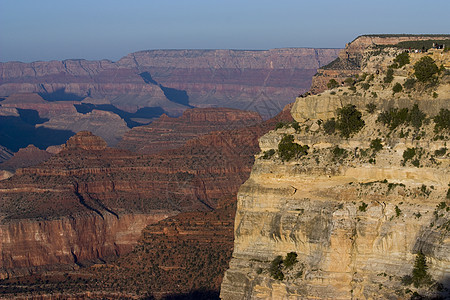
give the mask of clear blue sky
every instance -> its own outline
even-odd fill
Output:
[[[94,59],[106,58],[116,60],[130,52],[149,49],[263,49],[287,47],[308,47],[339,48],[359,35],[373,33],[450,33],[450,0],[388,0],[340,0],[270,0],[130,0],[126,1],[104,0],[0,0],[0,61],[28,61],[77,58]]]

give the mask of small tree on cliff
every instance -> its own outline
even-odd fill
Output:
[[[350,104],[337,110],[337,116],[336,127],[340,132],[342,137],[349,138],[353,134],[357,132],[364,127],[365,123],[362,119],[362,113],[356,109],[356,106]]]
[[[425,255],[420,251],[417,255],[415,261],[414,267],[412,273],[412,281],[415,287],[419,287],[422,285],[426,285],[431,283],[432,281],[431,276],[427,273],[428,268]]]

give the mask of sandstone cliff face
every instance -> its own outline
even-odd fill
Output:
[[[87,213],[77,216],[65,217],[54,220],[35,221],[31,220],[21,220],[0,225],[0,235],[1,239],[0,248],[1,253],[0,268],[0,277],[2,278],[27,275],[36,271],[62,269],[67,270],[77,269],[80,265],[98,260],[99,261],[125,254],[131,251],[140,236],[140,231],[148,225],[168,217],[171,213],[135,214],[124,214],[117,217],[111,214],[106,214],[102,217],[94,213]]]
[[[428,258],[431,273],[434,279],[448,285],[450,263],[448,254],[450,250],[448,225],[449,213],[446,209],[438,210],[439,203],[449,203],[446,195],[450,179],[448,157],[442,161],[442,165],[419,168],[399,166],[404,141],[392,142],[392,150],[385,150],[378,155],[376,165],[354,162],[358,159],[353,157],[341,163],[328,160],[327,156],[332,156],[330,149],[336,144],[350,152],[368,147],[369,143],[356,140],[334,141],[324,138],[296,135],[296,140],[310,146],[310,151],[318,156],[288,163],[275,160],[257,159],[249,179],[240,189],[238,196],[238,209],[235,222],[235,244],[232,261],[222,284],[221,295],[222,299],[295,299],[332,298],[337,299],[391,297],[406,298],[405,289],[400,283],[402,276],[411,274],[416,252],[423,251]],[[291,270],[286,270],[285,279],[281,281],[271,278],[269,271],[270,262],[278,255],[284,256],[290,252],[297,252],[299,263]],[[263,138],[265,147],[276,148],[279,134],[273,133]],[[424,149],[438,149],[443,143],[425,142]],[[405,143],[410,147],[419,145]]]
[[[447,146],[450,135],[449,129],[435,129],[432,119],[416,128],[403,122],[397,127],[389,127],[378,121],[378,115],[395,107],[411,108],[415,103],[429,116],[435,116],[441,108],[449,108],[450,97],[448,75],[441,75],[437,86],[430,89],[417,84],[414,91],[404,91],[393,95],[392,86],[397,82],[403,83],[410,74],[411,65],[395,70],[393,82],[388,84],[382,82],[385,73],[373,79],[366,90],[356,83],[354,91],[342,86],[315,96],[298,97],[291,113],[300,124],[270,132],[260,139],[261,154],[257,156],[249,180],[239,189],[235,228],[235,242],[233,256],[221,287],[221,299],[409,299],[414,291],[425,296],[448,297],[450,288],[450,199],[450,162]],[[339,117],[335,110],[348,104],[354,105],[362,111],[363,129],[346,139],[336,134],[325,134],[324,121]],[[417,287],[404,282],[407,276],[412,276],[418,253],[424,253],[434,284]],[[291,160],[281,159],[278,146],[286,135],[291,135],[297,145],[308,146],[306,152]],[[291,251],[297,254],[297,262],[289,267],[275,261],[277,256],[286,257]],[[368,113],[365,106],[370,103],[376,104],[375,112]],[[380,66],[391,64],[394,56],[387,56]],[[448,62],[443,52],[430,54],[437,60],[437,55]],[[377,138],[381,149],[375,150],[374,142]],[[411,56],[412,64],[423,55]],[[373,91],[378,97],[371,97]]]

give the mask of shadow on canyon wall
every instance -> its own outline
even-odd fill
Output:
[[[43,150],[44,150],[49,146],[63,144],[72,136],[76,134],[74,132],[67,130],[57,130],[41,127],[35,127],[36,124],[40,124],[48,120],[40,118],[38,112],[33,110],[28,110],[18,109],[20,117],[12,116],[0,116],[0,137],[1,145],[15,152],[16,152],[21,148],[26,148],[30,143]]]
[[[74,104],[75,107],[78,113],[86,114],[92,112],[94,109],[103,111],[107,111],[112,112],[120,116],[126,123],[129,128],[132,128],[138,126],[145,125],[151,122],[141,123],[131,120],[134,118],[150,119],[159,117],[166,112],[160,107],[147,107],[138,109],[135,113],[126,112],[110,104],[103,104],[97,105],[89,103],[82,103],[80,104]]]
[[[58,89],[52,92],[48,92],[43,88],[45,91],[43,92],[38,93],[43,99],[50,102],[61,101],[82,101],[85,97],[72,93],[67,93],[64,88]]]

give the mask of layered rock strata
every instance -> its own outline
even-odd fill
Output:
[[[132,53],[115,62],[105,60],[99,61],[73,60],[28,63],[10,62],[0,64],[0,96],[8,96],[15,93],[39,93],[54,100],[70,100],[88,97],[95,99],[107,99],[108,103],[126,111],[133,112],[142,107],[160,107],[173,115],[179,114],[190,105],[203,107],[208,106],[229,107],[250,110],[260,110],[264,102],[271,102],[274,108],[264,116],[275,116],[291,98],[309,87],[311,78],[316,69],[332,61],[337,55],[338,49],[321,49],[293,48],[291,49],[276,49],[264,51],[216,50],[157,50]]]
[[[380,74],[370,72],[370,63],[366,64],[369,81],[354,82],[350,87],[339,87],[316,96],[298,97],[291,112],[297,123],[270,132],[260,139],[261,154],[257,156],[249,180],[239,189],[235,228],[235,242],[233,256],[221,287],[221,299],[407,299],[418,294],[424,297],[448,297],[450,289],[450,208],[450,161],[447,146],[450,136],[448,125],[435,125],[440,119],[429,118],[440,114],[444,115],[450,101],[448,72],[442,72],[436,79],[437,84],[432,86],[416,82],[414,88],[395,93],[392,86],[412,78],[412,65],[426,54],[419,53],[410,55],[411,63],[394,71],[392,83],[384,80],[387,70],[382,68]],[[346,138],[329,128],[331,120],[344,122],[351,119],[348,115],[343,118],[338,109],[353,107],[362,112],[363,127]],[[394,49],[386,49],[385,56],[378,61],[380,66],[389,66],[397,54]],[[424,272],[417,260],[422,256],[426,262],[428,275],[422,277],[420,283],[411,286],[411,281],[418,280],[417,272]],[[440,51],[429,54],[439,64],[448,64],[448,53]],[[412,117],[400,121],[394,115],[401,109]],[[398,123],[382,119],[389,113]],[[296,148],[292,160],[285,157]]]
[[[232,222],[234,218],[234,200],[231,196],[248,177],[253,160],[253,155],[259,151],[258,138],[273,128],[277,122],[292,122],[288,107],[278,117],[251,127],[211,133],[187,142],[184,147],[150,156],[135,155],[139,170],[157,163],[159,169],[148,169],[152,172],[173,172],[172,183],[165,183],[155,177],[155,184],[147,191],[146,172],[138,173],[133,166],[133,154],[122,150],[103,149],[106,144],[89,133],[81,133],[71,138],[63,150],[52,158],[47,167],[40,166],[31,170],[23,169],[23,173],[39,173],[39,178],[42,182],[51,181],[56,185],[55,179],[73,175],[86,204],[102,213],[105,218],[111,221],[111,213],[107,212],[94,201],[96,199],[119,216],[118,223],[129,210],[140,211],[150,203],[160,202],[159,207],[175,202],[177,211],[199,209],[205,212],[187,212],[160,222],[145,229],[146,234],[141,239],[141,244],[133,252],[114,263],[96,265],[89,269],[69,270],[70,278],[61,279],[59,275],[38,275],[40,279],[50,281],[48,285],[40,286],[36,278],[19,278],[11,277],[1,283],[6,294],[11,295],[20,288],[24,296],[34,291],[42,296],[50,290],[59,291],[63,285],[67,293],[84,291],[122,291],[121,295],[154,295],[160,297],[170,294],[212,295],[216,298],[223,274],[222,270],[227,266],[231,253],[232,239]],[[138,182],[123,194],[119,193],[124,189],[117,173],[127,173],[126,179],[139,178]],[[45,254],[35,250],[37,241],[30,238],[30,247],[46,269],[57,268],[45,261]],[[195,194],[204,205],[185,207],[193,201],[190,196],[199,183],[205,192]],[[75,255],[80,256],[79,251],[90,254],[90,243],[82,244],[74,241]],[[70,257],[59,258],[67,264],[55,264],[60,267],[71,268]],[[18,247],[19,239],[2,242],[10,248]],[[182,177],[175,175],[181,170],[194,174],[197,181],[191,180],[187,173]],[[83,221],[82,214],[67,218],[78,224]],[[21,270],[38,269],[36,259]],[[9,275],[18,274],[19,264],[7,269]],[[88,215],[102,226],[101,217],[92,212]],[[78,208],[63,204],[71,210],[59,213],[66,215]],[[214,211],[208,212],[204,204],[215,207]],[[198,275],[188,272],[189,267],[198,270]],[[67,217],[62,217],[50,222],[60,223]],[[39,221],[45,231],[48,221]],[[106,239],[103,233],[93,241]],[[123,196],[123,202],[117,203],[112,201]],[[95,254],[89,261],[100,262]],[[107,168],[98,166],[107,162],[111,165]],[[138,215],[144,216],[156,211],[147,211]],[[25,227],[35,221],[23,221]],[[130,168],[120,168],[119,161]],[[51,177],[50,172],[58,173],[58,177]],[[62,198],[61,190],[58,194],[49,194]],[[15,181],[10,187],[21,186]],[[102,255],[111,253],[103,248]],[[108,189],[102,188],[106,179]],[[60,253],[56,248],[46,250]],[[32,186],[31,182],[24,182],[25,186]],[[148,272],[147,267],[158,273]],[[181,252],[173,256],[175,249]],[[62,183],[58,183],[59,189],[63,188]],[[198,253],[191,252],[193,248],[197,249]],[[148,288],[149,281],[155,283]],[[136,193],[141,196],[135,201]],[[6,249],[5,255],[12,255]],[[23,220],[16,220],[20,225]],[[41,235],[49,236],[50,232]],[[88,148],[81,151],[80,147]],[[8,195],[4,189],[3,195]],[[50,257],[58,256],[52,253]],[[58,236],[58,232],[51,233]]]
[[[165,150],[178,148],[184,145],[187,141],[201,136],[214,131],[219,131],[228,130],[251,126],[263,121],[256,112],[244,111],[226,108],[197,108],[186,110],[183,115],[177,118],[173,118],[163,115],[149,125],[136,127],[126,133],[117,147],[141,153],[156,153]]]
[[[29,145],[28,147],[21,149],[12,157],[8,160],[0,164],[0,170],[14,171],[19,168],[27,167],[39,164],[49,159],[52,155],[52,154],[44,150],[39,149],[33,145]]]

